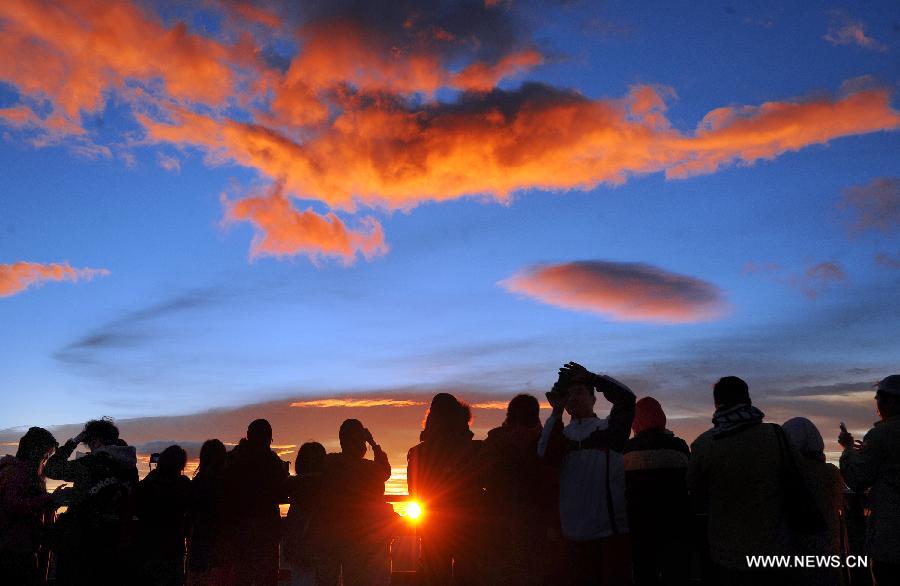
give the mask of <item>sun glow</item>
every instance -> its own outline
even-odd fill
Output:
[[[413,501],[407,505],[406,510],[406,516],[410,519],[414,521],[418,521],[423,513],[420,503]]]

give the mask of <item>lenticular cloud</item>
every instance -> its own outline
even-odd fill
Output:
[[[711,320],[725,312],[726,306],[721,291],[717,286],[697,278],[669,272],[649,264],[602,261],[581,261],[552,265],[535,265],[524,270],[501,283],[507,290],[562,308],[599,314],[617,321],[629,321],[667,323],[687,323]]]

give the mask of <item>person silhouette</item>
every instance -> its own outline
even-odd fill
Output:
[[[139,482],[136,492],[136,510],[139,523],[139,556],[141,560],[140,582],[149,586],[178,586],[184,583],[185,538],[187,531],[186,517],[188,509],[191,482],[183,473],[187,460],[187,455],[184,449],[177,445],[171,445],[160,453],[157,467]]]
[[[635,395],[627,386],[609,376],[594,374],[577,363],[569,362],[560,369],[557,382],[547,396],[553,410],[545,423],[538,446],[538,455],[559,470],[559,509],[562,532],[566,541],[565,564],[567,575],[563,579],[566,584],[581,585],[604,583],[617,585],[629,583],[631,578],[630,550],[627,543],[628,525],[625,497],[625,476],[622,452],[629,435],[634,413]],[[613,405],[608,417],[600,418],[593,412],[596,401],[596,389]],[[562,416],[564,409],[571,417],[570,424],[563,426]]]
[[[189,533],[187,563],[188,582],[193,586],[213,586],[225,582],[224,572],[227,565],[226,553],[223,549],[225,532],[224,515],[225,472],[227,459],[227,452],[223,443],[217,439],[210,439],[203,443],[200,450],[198,468],[191,482],[188,510]]]
[[[279,504],[283,499],[284,482],[288,475],[287,466],[270,447],[273,439],[272,427],[266,419],[257,419],[249,424],[246,435],[229,453],[225,475],[225,535],[228,540],[227,556],[232,568],[235,582],[243,586],[275,586],[278,580],[280,529],[281,522]]]
[[[876,386],[876,406],[880,419],[864,437],[859,443],[844,429],[839,436],[838,440],[843,449],[840,459],[840,468],[848,487],[859,493],[868,491],[867,506],[870,512],[867,516],[866,548],[870,559],[873,579],[878,586],[889,584],[900,584],[900,373],[883,378]]]
[[[287,479],[286,493],[291,506],[285,520],[282,547],[283,555],[291,570],[291,586],[314,586],[318,583],[320,545],[316,533],[322,531],[321,524],[315,523],[315,514],[323,505],[321,481],[326,457],[326,451],[323,445],[317,442],[307,442],[300,446],[295,464],[296,475]]]
[[[53,513],[65,498],[66,490],[56,490],[53,495],[47,493],[45,478],[45,465],[56,449],[57,443],[53,435],[44,428],[32,427],[20,438],[15,456],[7,455],[0,459],[0,576],[10,584],[34,584],[43,583],[47,567],[48,546],[46,536],[53,521]]]
[[[82,432],[65,443],[48,461],[45,467],[47,477],[73,483],[68,510],[58,521],[60,537],[57,553],[57,582],[62,585],[74,584],[117,585],[133,581],[134,552],[133,541],[134,490],[138,481],[136,450],[119,438],[119,430],[109,418],[87,421]],[[90,453],[73,461],[68,459],[81,442],[88,446]]]
[[[665,585],[678,586],[688,583],[691,557],[691,512],[686,483],[686,475],[690,453],[688,444],[666,428],[666,416],[659,402],[654,397],[643,397],[635,404],[635,416],[632,425],[634,436],[626,442],[624,450],[626,493],[629,521],[633,544],[635,586]]]
[[[482,492],[479,453],[481,442],[474,440],[469,425],[471,418],[471,408],[451,394],[439,393],[432,399],[420,437],[420,443],[408,450],[407,478],[410,496],[421,503],[424,513],[419,529],[421,540],[421,580],[424,585],[475,584],[479,582],[478,551],[477,543],[478,523],[482,516]]]
[[[537,454],[537,447],[542,429],[539,414],[540,407],[537,398],[527,394],[519,394],[509,402],[503,424],[489,431],[480,451],[481,466],[486,497],[484,523],[487,527],[488,544],[486,549],[491,552],[492,562],[483,568],[486,583],[525,586],[542,584],[547,570],[545,557],[548,525],[543,482],[543,468]]]

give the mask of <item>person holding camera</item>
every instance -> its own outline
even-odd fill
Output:
[[[384,585],[390,582],[389,544],[391,524],[395,515],[384,499],[385,483],[390,477],[391,469],[387,455],[375,441],[371,432],[357,419],[346,419],[339,428],[341,452],[326,454],[322,469],[320,490],[327,503],[314,514],[309,527],[310,537],[317,554],[319,584],[338,584],[339,576],[343,575],[343,583],[349,586]],[[367,446],[371,446],[374,460],[366,459]]]
[[[865,435],[862,441],[856,440],[843,426],[838,441],[843,450],[840,460],[840,469],[848,486],[859,494],[867,493],[867,522],[866,551],[869,557],[874,581],[877,585],[900,583],[900,375],[896,374],[882,379],[876,386],[876,405],[880,420]]]
[[[560,368],[558,380],[547,396],[553,411],[545,423],[538,445],[538,456],[559,469],[559,510],[562,533],[566,541],[566,576],[562,579],[566,584],[579,585],[597,584],[612,585],[629,584],[631,580],[630,550],[625,497],[624,446],[629,437],[635,410],[636,395],[625,385],[609,376],[594,374],[575,362],[570,362]],[[597,390],[613,405],[609,415],[603,419],[594,413]],[[564,427],[562,421],[563,410],[571,416],[570,422]]]

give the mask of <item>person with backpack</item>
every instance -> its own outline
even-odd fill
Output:
[[[793,569],[752,567],[750,556],[793,555],[796,551],[796,537],[803,531],[815,532],[825,528],[825,523],[801,470],[801,457],[778,425],[763,423],[764,413],[752,404],[747,383],[738,377],[730,376],[720,379],[713,387],[714,403],[713,428],[700,435],[692,444],[687,476],[688,487],[697,509],[708,513],[707,531],[709,552],[713,568],[713,584],[766,585],[794,584]]]
[[[47,535],[52,523],[55,509],[61,504],[65,489],[48,495],[45,483],[45,465],[57,447],[57,442],[51,432],[39,427],[31,427],[21,439],[15,456],[8,455],[0,459],[0,577],[4,583],[30,586],[44,583],[47,564]]]
[[[64,586],[73,585],[111,586],[134,582],[134,577],[130,573],[133,562],[133,493],[138,481],[137,462],[135,448],[120,440],[118,429],[109,418],[87,421],[80,435],[67,441],[46,463],[45,472],[48,477],[73,483],[71,498],[68,510],[60,519],[61,537],[58,554],[57,583]],[[91,452],[74,460],[69,460],[76,447],[83,442]]]

